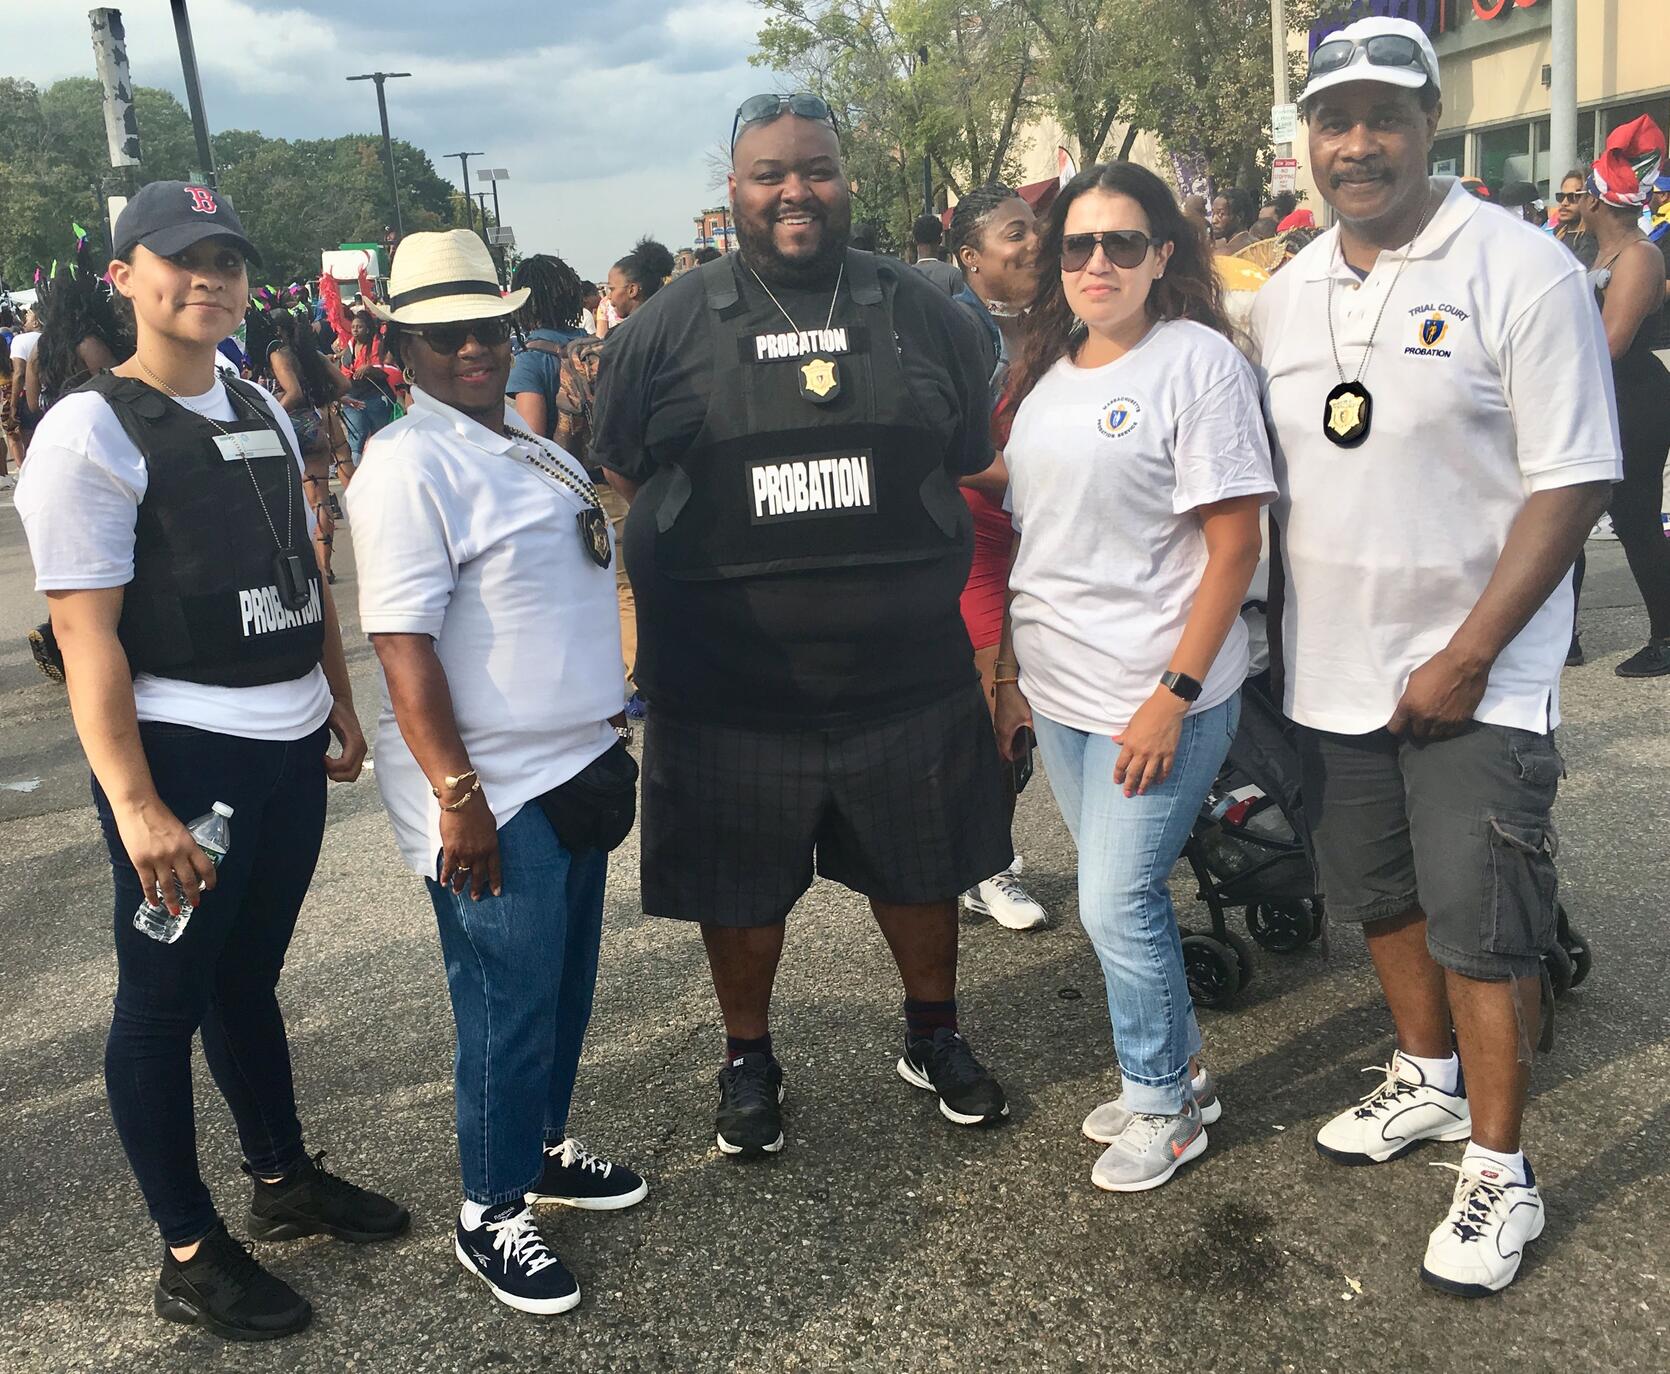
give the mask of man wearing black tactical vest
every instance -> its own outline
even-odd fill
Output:
[[[990,465],[988,360],[974,322],[926,277],[902,263],[848,248],[851,207],[832,115],[818,96],[754,96],[736,113],[730,186],[741,251],[687,273],[658,293],[605,347],[594,422],[593,457],[633,499],[624,537],[640,622],[636,680],[650,703],[643,781],[642,896],[647,913],[700,922],[727,1034],[716,1134],[726,1155],[780,1150],[782,1073],[772,1053],[767,1013],[787,915],[817,872],[867,896],[903,976],[907,1033],[898,1074],[938,1097],[941,1114],[962,1126],[997,1121],[1009,1112],[1003,1092],[957,1031],[955,897],[1012,860],[998,759],[958,604],[972,556],[972,523],[956,482]]]
[[[190,1050],[200,1030],[206,1061],[235,1121],[251,1185],[250,1234],[272,1242],[322,1233],[357,1243],[391,1238],[407,1230],[407,1209],[332,1175],[304,1151],[276,982],[322,844],[326,780],[353,781],[366,757],[330,594],[314,561],[294,430],[277,401],[258,386],[216,375],[216,345],[239,325],[248,296],[246,262],[260,262],[232,206],[215,188],[153,181],[119,215],[110,280],[135,308],[138,347],[131,359],[60,399],[40,425],[16,500],[62,657],[75,726],[93,773],[93,795],[112,865],[118,982],[104,1068],[116,1129],[165,1246],[153,1300],[158,1315],[243,1341],[282,1337],[307,1325],[311,1305],[257,1263],[221,1220],[198,1170]],[[217,867],[183,823],[222,803],[231,808],[231,843]],[[332,734],[342,752],[326,757]]]

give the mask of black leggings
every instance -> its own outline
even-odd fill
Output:
[[[1670,375],[1656,358],[1648,354],[1617,369],[1616,379],[1624,478],[1614,489],[1610,510],[1613,525],[1647,609],[1651,638],[1670,639],[1670,539],[1665,538],[1662,516],[1665,463],[1670,451]]]

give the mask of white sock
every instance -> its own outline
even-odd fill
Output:
[[[1459,1084],[1459,1059],[1454,1053],[1442,1059],[1417,1057],[1399,1049],[1397,1053],[1399,1057],[1419,1070],[1428,1085],[1448,1094],[1455,1095]]]
[[[1511,1176],[1513,1182],[1523,1185],[1527,1182],[1525,1157],[1522,1150],[1510,1154],[1492,1150],[1470,1141],[1464,1155],[1463,1164],[1470,1160],[1476,1160],[1487,1166],[1492,1166]]]
[[[464,1226],[468,1229],[480,1229],[484,1215],[489,1208],[485,1205],[474,1202],[466,1199],[461,1206],[460,1218]]]
[[[1191,1079],[1191,1087],[1193,1091],[1197,1093],[1203,1090],[1206,1085],[1206,1071],[1203,1066],[1199,1073]]]

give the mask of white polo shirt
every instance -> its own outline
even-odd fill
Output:
[[[622,710],[620,627],[614,568],[601,568],[585,553],[576,517],[586,504],[578,495],[530,465],[522,445],[413,388],[411,411],[370,440],[347,495],[360,588],[360,619],[365,633],[417,633],[432,637],[448,683],[459,733],[499,826],[511,821],[524,804],[566,781],[608,749],[617,737],[606,718]],[[404,859],[419,874],[433,879],[440,847],[438,805],[395,720],[385,680],[376,746],[376,777]],[[541,458],[590,486],[581,466],[555,444],[540,441]]]
[[[1413,671],[1443,649],[1478,601],[1498,561],[1512,523],[1533,492],[1622,477],[1610,360],[1598,310],[1575,256],[1541,231],[1472,197],[1453,178],[1434,178],[1434,190],[1447,193],[1425,228],[1405,250],[1384,251],[1362,282],[1340,257],[1337,228],[1320,236],[1258,292],[1251,328],[1280,494],[1272,510],[1280,527],[1287,587],[1283,618],[1286,714],[1303,725],[1339,733],[1364,735],[1386,725]],[[1573,599],[1569,576],[1496,660],[1475,719],[1544,733],[1558,723],[1558,679],[1572,632]],[[1334,334],[1346,381],[1355,377],[1377,317],[1384,310],[1362,380],[1373,400],[1370,434],[1357,448],[1338,448],[1323,433],[1324,400],[1339,382],[1329,330],[1329,281]]]

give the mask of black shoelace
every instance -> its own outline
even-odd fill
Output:
[[[745,1111],[774,1107],[777,1100],[776,1090],[771,1083],[768,1064],[728,1064],[723,1073],[727,1088],[728,1103],[732,1108]]]
[[[942,1083],[949,1085],[968,1086],[982,1081],[986,1076],[967,1043],[959,1034],[935,1038],[929,1054],[930,1069],[929,1077],[938,1086]]]

